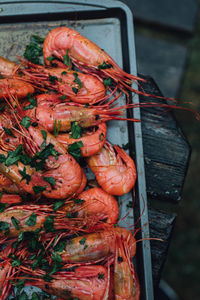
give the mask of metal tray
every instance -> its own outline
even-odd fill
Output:
[[[22,1],[17,0],[11,1],[4,1],[0,3],[0,55],[15,61],[16,59],[15,53],[22,56],[32,34],[44,36],[53,28],[63,25],[75,28],[79,32],[97,44],[112,56],[116,61],[124,70],[133,74],[137,74],[135,53],[134,38],[133,17],[131,11],[126,5],[119,1],[107,0],[101,4],[96,0],[62,1],[34,1],[30,0]],[[135,153],[135,160],[138,174],[136,186],[135,220],[141,215],[140,221],[137,225],[141,226],[140,238],[144,239],[149,237],[148,215],[143,151],[141,124],[137,123],[132,124],[125,121],[110,121],[108,128],[108,140],[112,143],[121,145],[130,142],[131,147],[130,154]],[[152,274],[150,244],[149,240],[144,240],[138,244],[137,257],[137,271],[139,278],[141,289],[141,299],[151,300],[154,299],[153,292]],[[130,192],[129,194],[119,198],[120,208],[120,216],[122,217],[126,215],[128,211],[127,204],[133,196]],[[140,119],[140,109],[136,108],[131,112],[134,118]],[[130,224],[134,224],[134,217],[131,211],[127,218]],[[139,100],[137,95],[132,95],[132,101],[137,104]],[[121,103],[125,103],[125,97],[120,98]],[[138,88],[135,84],[134,88]]]

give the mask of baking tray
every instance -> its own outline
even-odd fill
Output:
[[[137,74],[134,39],[133,17],[130,10],[126,5],[119,1],[105,0],[99,5],[100,1],[91,0],[69,1],[34,1],[30,0],[24,1],[1,1],[0,6],[0,55],[16,61],[16,53],[22,56],[32,34],[44,36],[52,29],[62,25],[74,28],[82,34],[97,44],[112,56],[121,67],[126,71],[133,74]],[[140,221],[136,226],[141,226],[140,239],[149,238],[148,212],[144,166],[143,147],[142,138],[141,123],[128,123],[125,121],[111,121],[108,127],[108,140],[112,143],[122,145],[130,142],[130,154],[134,154],[138,175],[136,184],[135,209],[135,220],[141,215]],[[144,240],[138,244],[136,259],[137,271],[139,278],[141,289],[141,299],[151,300],[154,299],[153,290],[151,258],[150,244],[149,240]],[[133,194],[131,193],[119,198],[120,210],[120,217],[126,216],[128,210],[127,206],[131,198],[133,201]],[[134,111],[127,113],[140,120],[140,108],[134,108]],[[126,219],[130,224],[134,224],[134,218],[132,210]],[[132,102],[139,103],[138,95],[132,94]],[[120,98],[120,103],[125,103],[126,100],[124,96]],[[122,227],[128,225],[120,223]],[[135,83],[134,88],[138,89]]]

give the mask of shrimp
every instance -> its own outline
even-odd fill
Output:
[[[1,56],[0,57],[0,73],[1,75],[6,77],[11,76],[15,73],[18,68],[18,65],[15,63]]]
[[[117,237],[116,242],[115,260],[114,267],[114,287],[115,299],[118,300],[139,300],[140,296],[140,289],[138,279],[133,265],[129,256],[130,255],[128,250],[129,250],[126,246],[126,241],[124,241],[121,238]]]
[[[119,209],[118,204],[115,198],[112,196],[108,194],[101,189],[97,187],[95,187],[85,191],[78,195],[78,198],[85,201],[84,202],[83,211],[79,211],[78,215],[81,216],[81,212],[85,216],[89,215],[87,216],[93,215],[99,219],[100,220],[105,220],[106,218],[106,222],[109,223],[115,224],[118,218],[119,213]]]
[[[45,197],[57,199],[65,199],[70,196],[76,193],[82,183],[83,179],[83,171],[79,165],[74,158],[70,154],[66,152],[65,148],[57,141],[55,137],[48,132],[46,132],[46,141],[45,139],[46,146],[53,145],[55,150],[53,151],[57,151],[58,158],[51,155],[48,159],[48,165],[50,169],[43,172],[43,177],[47,178],[51,177],[55,180],[55,184],[53,188],[44,190],[43,194]],[[44,141],[43,132],[44,132],[42,128],[38,126],[36,127],[30,126],[28,130],[31,137],[37,144],[40,148]]]
[[[3,174],[0,173],[0,191],[4,191],[8,193],[15,194],[15,193],[18,194],[24,194],[24,191],[21,189],[8,178]],[[3,198],[6,199],[5,195],[3,194],[1,199],[0,202],[4,201],[3,200]],[[19,198],[19,197],[20,196],[16,197]],[[10,199],[11,201],[11,198]]]
[[[103,78],[112,78],[112,79],[122,91],[131,90],[137,92],[136,90],[130,87],[132,82],[137,80],[146,81],[138,77],[130,74],[129,74],[122,70],[112,58],[102,49],[92,42],[86,38],[82,36],[76,31],[67,27],[59,27],[50,31],[44,41],[43,48],[43,53],[46,65],[50,65],[49,57],[56,57],[63,60],[64,56],[69,58],[75,66],[82,70],[91,72],[96,73]]]
[[[106,268],[100,265],[95,265],[93,266],[81,266],[76,268],[74,272],[69,272],[61,271],[56,273],[52,275],[52,279],[50,282],[46,282],[41,276],[46,273],[40,270],[34,271],[27,268],[20,267],[26,273],[30,274],[27,278],[26,285],[33,285],[39,287],[46,292],[50,294],[54,295],[63,299],[71,299],[94,300],[108,300],[107,296],[108,292],[109,285],[108,280],[108,272]],[[30,275],[34,275],[38,277],[31,278]]]
[[[104,108],[92,106],[88,107],[79,107],[63,102],[55,96],[50,95],[48,101],[41,96],[42,100],[39,100],[37,106],[32,109],[25,110],[25,115],[36,120],[50,132],[57,130],[60,132],[70,131],[71,129],[72,122],[77,122],[78,125],[84,128],[92,127],[104,122],[111,120],[123,120],[140,121],[135,119],[129,119],[121,117],[124,113],[124,109],[130,106],[126,105],[119,107],[110,107]],[[48,94],[44,97],[47,98]]]
[[[83,143],[83,147],[81,147],[81,155],[84,157],[88,157],[93,155],[99,151],[102,148],[106,141],[107,132],[107,128],[105,123],[101,123],[96,126],[97,130],[96,131],[94,127],[92,131],[87,130],[87,131],[82,133],[82,137],[76,139],[71,137],[72,136],[68,133],[58,134],[57,136],[57,140],[67,148],[68,148],[69,145],[74,143],[80,141]]]
[[[4,99],[4,98],[9,96],[10,95],[16,96],[19,98],[24,98],[29,94],[33,94],[35,90],[33,86],[29,83],[25,81],[20,79],[6,78],[4,79],[0,79],[0,99]]]
[[[65,68],[46,68],[42,66],[38,66],[31,63],[31,68],[23,70],[23,72],[26,76],[26,78],[30,78],[30,81],[37,85],[53,89],[69,98],[74,102],[83,104],[87,103],[92,104],[96,103],[104,99],[106,92],[104,85],[98,78],[89,74],[84,74],[77,71],[70,70]]]
[[[87,159],[88,165],[95,175],[98,183],[106,192],[112,195],[123,195],[127,193],[134,187],[136,179],[136,170],[134,162],[131,158],[123,149],[116,145],[112,147],[108,142],[107,142],[99,152],[92,156]]]
[[[57,253],[61,256],[63,263],[81,263],[96,262],[105,259],[109,255],[113,255],[115,252],[116,237],[119,236],[124,238],[127,242],[127,246],[129,250],[131,257],[134,257],[136,250],[136,244],[134,236],[127,230],[119,228],[112,228],[112,229],[101,231],[95,233],[91,233],[79,236],[72,239],[68,239],[66,242],[65,247],[63,251]]]

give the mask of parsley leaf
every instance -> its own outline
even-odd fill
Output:
[[[75,204],[81,204],[85,202],[85,200],[79,199],[72,199],[70,200],[74,201]]]
[[[63,95],[58,98],[61,100],[66,100],[67,98],[67,96],[65,95]]]
[[[99,65],[98,64],[98,68],[99,70],[104,69],[112,68],[113,66],[111,64],[107,64],[104,60],[103,64]]]
[[[56,182],[56,180],[52,177],[47,177],[43,176],[42,178],[49,183],[50,183],[51,186],[55,186]]]
[[[19,230],[19,226],[18,226],[20,223],[20,221],[14,217],[12,215],[11,220],[16,230]]]
[[[65,201],[58,201],[54,203],[53,207],[53,211],[56,212],[63,204],[64,206]]]
[[[104,140],[104,133],[101,133],[99,136],[99,140],[102,141]]]
[[[69,50],[68,48],[66,52],[67,53],[63,56],[63,60],[64,64],[70,67],[71,65],[71,60],[68,54]]]
[[[32,293],[32,295],[31,300],[40,300],[40,299],[37,293],[33,292],[35,293]]]
[[[31,124],[31,118],[26,116],[24,117],[23,117],[20,123],[20,124],[26,128],[27,130]]]
[[[72,122],[71,123],[71,132],[70,137],[74,138],[75,139],[81,138],[82,136],[82,129],[78,124],[78,122],[74,121]]]
[[[37,185],[39,186],[34,186],[33,189],[34,193],[37,194],[41,193],[42,191],[46,190],[46,187],[42,186]]]
[[[15,138],[14,134],[12,132],[9,128],[3,127],[4,130],[6,134],[8,134],[10,136]]]
[[[45,218],[45,220],[43,224],[46,232],[53,232],[55,231],[54,224],[54,218],[53,216],[49,216]]]
[[[24,57],[28,60],[36,64],[39,64],[40,62],[40,61],[39,57],[43,55],[43,50],[41,46],[39,44],[43,42],[44,39],[38,36],[34,35],[33,34],[30,38],[30,42],[26,47],[24,54]]]
[[[24,168],[21,172],[21,170],[18,171],[21,176],[22,174],[22,179],[19,181],[22,182],[24,180],[26,180],[26,182],[28,185],[31,179],[31,176],[30,175],[26,173],[26,169],[24,166]]]
[[[73,73],[74,77],[75,78],[73,82],[77,83],[78,85],[79,90],[82,86],[83,88],[83,85],[81,81],[78,76],[78,73]]]
[[[25,223],[26,225],[30,226],[34,226],[36,223],[37,214],[36,214],[33,212]]]
[[[8,151],[8,154],[5,161],[5,165],[8,166],[15,164],[20,160],[22,151],[23,149],[21,144],[15,149],[17,150],[12,151]]]
[[[76,142],[70,145],[69,144],[68,151],[77,161],[78,162],[80,161],[81,157],[81,149],[79,148],[83,147],[83,145],[82,141],[78,141],[80,142]]]
[[[4,212],[7,206],[7,204],[5,203],[0,203],[0,212]]]
[[[86,238],[83,238],[78,242],[82,245],[84,245],[86,241]]]
[[[53,62],[51,61],[57,58],[54,56],[50,56],[46,58],[49,62]]]
[[[53,84],[57,83],[55,82],[59,80],[58,79],[56,76],[51,76],[49,73],[49,81]]]
[[[59,119],[58,123],[56,119],[55,118],[53,132],[55,137],[57,137],[58,134],[61,126],[61,122]]]
[[[105,86],[110,86],[114,83],[113,82],[112,78],[109,77],[103,80],[104,87]]]
[[[37,107],[37,99],[32,97],[30,93],[27,94],[28,101],[31,103],[27,106],[23,107],[23,110],[34,109],[32,108]]]
[[[78,93],[78,89],[74,87],[72,87],[72,91],[76,94]]]

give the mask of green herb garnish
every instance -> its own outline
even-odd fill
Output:
[[[26,173],[26,168],[24,167],[23,171],[19,170],[18,172],[19,172],[21,176],[22,174],[22,179],[19,181],[22,182],[24,180],[26,180],[26,182],[28,185],[31,179],[31,176],[30,175]]]
[[[81,147],[83,147],[83,145],[82,141],[79,141],[74,143],[70,145],[69,144],[68,151],[78,162],[79,162],[81,158]]]
[[[26,225],[30,226],[34,226],[36,223],[37,214],[36,214],[33,212],[25,223]]]
[[[107,64],[104,60],[103,64],[99,65],[98,64],[98,68],[99,70],[104,69],[112,68],[113,66],[111,64]]]
[[[31,124],[31,118],[26,116],[24,117],[23,117],[20,123],[20,124],[26,128],[27,130]]]
[[[64,64],[70,67],[71,65],[71,60],[68,54],[69,50],[68,48],[66,52],[67,53],[63,56],[63,60]]]
[[[19,230],[19,226],[18,226],[20,223],[20,221],[14,217],[12,215],[11,220],[16,230]]]
[[[74,138],[75,139],[81,138],[82,136],[82,129],[78,124],[78,122],[74,121],[72,122],[71,123],[71,132],[70,137]]]

